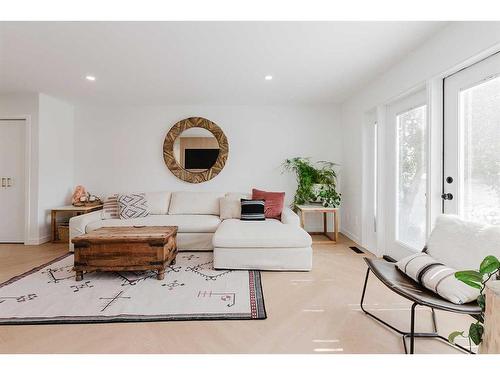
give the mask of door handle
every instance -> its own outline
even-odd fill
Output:
[[[8,177],[10,178],[7,178],[7,187],[11,187],[12,185],[12,178]]]
[[[7,187],[6,184],[6,180],[8,180],[4,177],[2,177],[1,180],[1,185],[3,188]]]
[[[444,200],[451,200],[453,199],[453,195],[450,193],[445,193],[441,195],[441,198]]]

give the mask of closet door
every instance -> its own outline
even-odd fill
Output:
[[[25,171],[25,156],[24,152],[25,148],[25,120],[0,120],[0,209],[2,213],[0,216],[0,242],[16,243],[20,243],[24,242],[24,217],[25,213],[24,209]]]

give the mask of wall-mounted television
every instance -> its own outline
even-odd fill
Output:
[[[219,149],[184,149],[184,169],[208,169],[212,167],[215,163],[218,157],[219,153]]]

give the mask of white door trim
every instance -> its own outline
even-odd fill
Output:
[[[24,166],[25,170],[24,183],[25,184],[24,191],[25,206],[24,233],[24,245],[34,244],[38,244],[38,241],[32,240],[30,239],[31,227],[31,208],[34,201],[31,190],[31,167],[33,160],[32,161],[31,144],[31,115],[2,116],[0,116],[0,121],[15,120],[23,120],[25,125],[25,161]]]

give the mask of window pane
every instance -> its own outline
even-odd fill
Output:
[[[463,175],[461,179],[460,214],[464,219],[483,223],[500,224],[500,78],[498,77],[461,92],[460,97],[460,124],[462,144],[461,148],[462,152],[461,168]]]
[[[426,105],[410,110],[397,116],[398,135],[397,176],[397,229],[396,233],[397,239],[413,249],[419,250],[423,248],[425,241],[426,219],[426,159],[425,155],[426,125]]]

